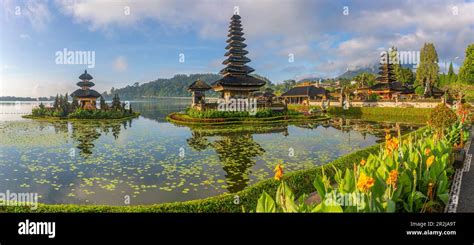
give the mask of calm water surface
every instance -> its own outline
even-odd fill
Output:
[[[35,103],[23,102],[19,104],[0,102],[0,192],[37,192],[42,203],[67,203],[124,205],[125,196],[130,196],[132,204],[148,204],[197,199],[216,195],[226,192],[236,192],[255,182],[273,177],[273,167],[283,160],[286,172],[298,170],[324,164],[343,155],[377,143],[384,137],[383,129],[395,127],[390,123],[377,123],[354,119],[337,118],[324,123],[310,123],[295,125],[284,124],[264,127],[251,127],[229,126],[225,128],[192,128],[171,124],[164,119],[169,112],[182,111],[189,105],[190,100],[170,99],[161,99],[156,101],[132,102],[131,106],[142,114],[139,118],[120,122],[41,122],[21,118],[22,113],[30,112]],[[403,131],[413,131],[418,126],[402,124]]]

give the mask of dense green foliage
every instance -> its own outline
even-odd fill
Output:
[[[212,109],[208,110],[204,110],[202,111],[191,108],[190,108],[186,110],[186,114],[194,118],[225,118],[244,117],[248,117],[250,112],[246,111],[221,111]]]
[[[397,80],[398,81],[409,84],[414,83],[415,79],[415,75],[410,68],[408,68],[400,67],[399,69],[395,71],[395,73]]]
[[[438,56],[435,47],[433,43],[425,43],[420,52],[420,61],[418,69],[417,67],[416,78],[417,84],[426,87],[426,91],[424,95],[427,97],[431,97],[432,90],[433,86],[437,83],[438,77],[439,68],[438,61]]]
[[[430,114],[429,123],[440,135],[442,135],[445,129],[452,126],[456,121],[457,117],[454,111],[445,105],[445,104],[442,103],[440,104],[434,108]]]
[[[37,108],[33,108],[31,115],[23,116],[26,118],[59,118],[82,119],[117,119],[135,117],[139,115],[139,113],[133,112],[132,107],[126,108],[125,103],[121,103],[118,94],[115,94],[111,107],[106,104],[105,100],[101,97],[100,102],[100,109],[94,110],[85,110],[80,107],[76,98],[73,98],[73,102],[68,102],[68,95],[66,94],[65,96],[57,95],[51,108],[47,108],[41,103]]]
[[[131,112],[127,110],[125,111],[110,110],[106,111],[98,110],[86,110],[78,109],[74,112],[69,114],[67,118],[78,119],[119,119],[129,117],[134,117],[139,115],[139,114],[135,112]]]
[[[258,109],[255,115],[251,115],[248,111],[223,111],[212,109],[200,111],[189,107],[186,111],[187,115],[193,118],[207,119],[224,118],[238,118],[249,117],[262,118],[275,117],[287,115],[297,115],[302,114],[292,110],[288,110],[285,112],[278,112],[267,108],[263,109]]]
[[[371,73],[363,72],[354,77],[353,79],[358,82],[357,85],[359,87],[368,87],[373,86],[376,82],[376,77],[375,75]]]
[[[117,89],[113,87],[109,93],[105,92],[101,95],[107,100],[112,100],[114,94],[120,94],[123,99],[127,100],[142,99],[152,97],[188,97],[192,94],[187,90],[189,85],[199,79],[209,84],[221,78],[221,76],[217,74],[191,74],[189,75],[179,74],[169,78],[161,78],[142,84],[136,83],[132,85],[127,85],[126,87]],[[207,91],[207,96],[215,96],[216,94],[212,91]]]
[[[465,59],[462,66],[460,68],[459,73],[459,77],[458,77],[460,82],[472,85],[474,85],[474,43],[469,45],[468,45],[467,49],[466,47]]]

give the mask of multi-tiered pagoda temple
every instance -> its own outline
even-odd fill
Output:
[[[83,74],[78,77],[81,81],[76,84],[81,88],[74,91],[71,95],[71,97],[76,98],[78,101],[82,109],[85,109],[92,110],[96,109],[96,99],[102,96],[96,91],[90,88],[94,86],[95,84],[89,80],[93,80],[93,77],[89,74],[88,74],[86,69]]]
[[[380,96],[384,99],[392,99],[394,96],[402,94],[408,94],[413,92],[410,90],[401,83],[396,81],[396,77],[393,64],[390,62],[393,60],[390,56],[390,52],[383,52],[381,56],[381,63],[379,69],[379,75],[376,79],[379,83],[374,85],[369,88],[369,94],[376,94]]]
[[[222,98],[226,99],[233,98],[246,98],[250,97],[252,92],[259,90],[266,82],[264,81],[249,75],[249,74],[255,70],[247,65],[251,60],[245,56],[249,53],[244,49],[247,45],[242,42],[246,41],[243,37],[243,29],[241,23],[241,17],[238,15],[232,15],[230,24],[226,50],[229,50],[224,54],[227,58],[222,64],[227,66],[219,72],[224,76],[222,79],[218,80],[212,84],[212,87],[215,91],[222,92]]]

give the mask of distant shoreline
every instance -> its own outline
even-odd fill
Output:
[[[27,99],[23,98],[14,100],[14,99],[5,100],[0,98],[0,103],[14,103],[18,101],[19,102],[27,102],[31,103],[42,102],[47,102],[45,103],[51,102],[51,103],[55,101],[53,100],[37,100],[33,98],[29,99]],[[191,97],[145,97],[145,98],[138,99],[140,98],[134,99],[129,100],[127,101],[136,102],[141,102],[152,101],[158,99],[184,99],[189,100],[193,98]],[[210,97],[209,97],[209,99],[214,99]]]

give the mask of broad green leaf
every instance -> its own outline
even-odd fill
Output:
[[[323,201],[312,210],[312,212],[330,213],[342,213],[343,211],[342,207],[340,205],[336,204],[330,205],[326,205],[324,201]]]
[[[258,213],[275,213],[276,211],[276,206],[274,201],[270,195],[269,195],[264,191],[258,201],[256,211]]]
[[[282,181],[276,192],[276,203],[282,208],[284,212],[297,212],[298,208],[294,201],[295,197],[290,188],[284,181]]]
[[[322,177],[319,175],[317,175],[313,183],[314,186],[321,198],[321,200],[324,200],[326,195],[326,191],[324,183]]]
[[[385,209],[386,207],[386,212],[391,213],[392,213],[396,212],[396,204],[393,200],[389,200],[386,202]]]

